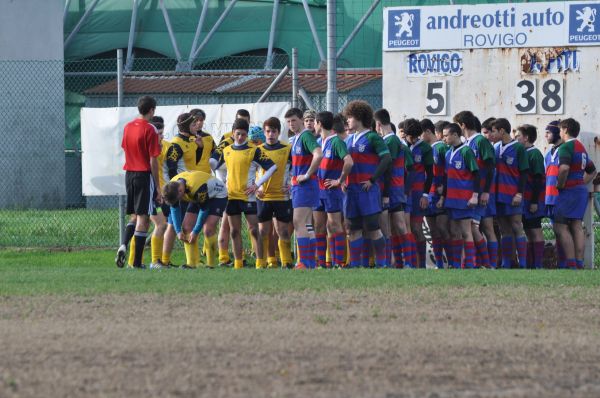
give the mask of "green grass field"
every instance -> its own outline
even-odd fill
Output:
[[[207,293],[211,294],[246,293],[266,293],[271,294],[302,291],[313,291],[320,292],[338,290],[381,290],[388,291],[404,289],[472,287],[476,288],[510,286],[521,286],[547,290],[557,287],[573,286],[587,288],[597,288],[600,284],[600,271],[527,271],[513,270],[509,271],[495,270],[454,271],[448,270],[317,270],[313,271],[263,270],[258,271],[250,268],[240,271],[230,269],[168,270],[148,270],[118,269],[113,264],[114,252],[104,250],[64,252],[41,250],[31,251],[5,250],[0,253],[0,296],[57,294],[94,295],[113,293],[148,293],[171,294]]]

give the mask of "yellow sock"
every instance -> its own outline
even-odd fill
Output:
[[[162,254],[163,243],[164,239],[161,237],[157,237],[153,235],[152,234],[151,241],[151,251],[152,263],[155,263],[161,260]]]
[[[326,264],[332,265],[331,249],[333,249],[334,248],[330,248],[328,242],[329,244],[329,239],[327,239],[326,259]]]
[[[293,262],[291,254],[291,249],[290,242],[289,240],[285,240],[279,239],[278,242],[278,247],[280,252],[281,258],[282,266],[285,266],[287,264],[292,264]]]
[[[207,259],[206,264],[209,267],[213,267],[217,265],[217,234],[205,238],[205,242],[206,258]]]
[[[268,258],[267,256],[267,264],[269,268],[277,268],[278,266],[278,258],[274,256],[273,257],[269,256]]]
[[[135,246],[136,248],[135,241],[135,237],[131,239],[129,249],[128,263],[128,267],[133,267],[134,260],[135,254]]]
[[[348,264],[349,262],[349,257],[350,249],[349,244],[350,240],[348,239],[346,239],[346,248],[344,254],[344,264]]]
[[[191,244],[184,242],[184,248],[186,259],[186,265],[190,267],[194,267],[195,266],[194,261],[194,250]]]
[[[171,259],[171,253],[168,253],[164,251],[162,253],[162,263],[166,265],[170,263]]]
[[[242,269],[243,267],[243,259],[234,259],[234,269]]]
[[[228,249],[224,249],[220,248],[218,249],[219,255],[219,263],[229,263],[231,260],[229,254]]]
[[[257,258],[256,261],[256,269],[259,269],[266,268],[266,262],[264,258]]]
[[[190,245],[192,245],[192,252],[193,266],[196,267],[200,264],[200,252],[199,243],[196,239],[196,241]]]
[[[208,243],[206,237],[205,237],[203,241],[203,246],[202,253],[203,255],[207,255],[208,249]]]

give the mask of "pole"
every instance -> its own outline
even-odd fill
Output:
[[[268,47],[267,61],[266,62],[265,69],[269,69],[269,70],[273,68],[273,50],[277,20],[278,14],[279,0],[274,0],[272,14],[271,26],[270,31]]]
[[[584,217],[584,239],[585,243],[584,250],[584,267],[592,269],[594,268],[594,259],[595,255],[594,251],[595,237],[595,233],[593,220],[594,208],[592,202],[594,193],[592,188],[592,192],[588,194],[588,203]]]
[[[337,70],[336,62],[337,58],[336,47],[336,0],[328,0],[327,3],[327,90],[326,94],[327,110],[333,113],[337,113],[337,90],[336,86]]]
[[[257,101],[258,103],[262,102],[268,97],[271,92],[277,85],[287,74],[289,71],[289,67],[286,65],[280,72],[269,86]]]
[[[297,48],[292,48],[292,105],[293,109],[298,107],[298,75],[297,52]]]
[[[123,49],[117,49],[117,107],[123,107]],[[124,241],[125,227],[124,218],[125,220],[125,198],[123,195],[119,195],[118,199],[119,209],[119,244]]]

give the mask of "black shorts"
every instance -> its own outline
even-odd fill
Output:
[[[126,171],[126,183],[127,203],[126,214],[145,215],[149,215],[153,214],[154,208],[154,202],[153,198],[154,188],[154,180],[150,172],[142,172]]]
[[[524,229],[526,230],[537,229],[541,229],[541,222],[543,217],[538,217],[532,218],[526,219],[528,218],[523,217],[522,221]]]
[[[252,202],[241,200],[232,199],[227,202],[226,212],[228,216],[234,216],[239,215],[243,213],[246,215],[257,215],[257,207],[256,202]]]
[[[292,220],[292,216],[293,212],[291,200],[283,201],[265,201],[257,200],[257,205],[258,221],[262,223],[264,222],[271,221],[274,215],[277,221],[284,223],[290,223]]]
[[[218,217],[222,217],[225,210],[227,206],[227,198],[212,198],[207,201],[206,210],[209,215],[213,215]],[[187,208],[188,213],[198,214],[200,210],[200,206],[196,203],[190,203]]]

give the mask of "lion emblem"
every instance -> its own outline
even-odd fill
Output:
[[[394,25],[399,27],[399,31],[394,35],[399,38],[406,33],[406,37],[408,38],[412,37],[412,30],[414,19],[414,15],[407,12],[402,12],[400,16],[394,16],[395,20]]]
[[[577,30],[579,32],[583,32],[587,28],[589,32],[594,32],[594,24],[597,10],[587,6],[580,10],[576,10],[577,15],[576,20],[580,20],[581,24]]]

